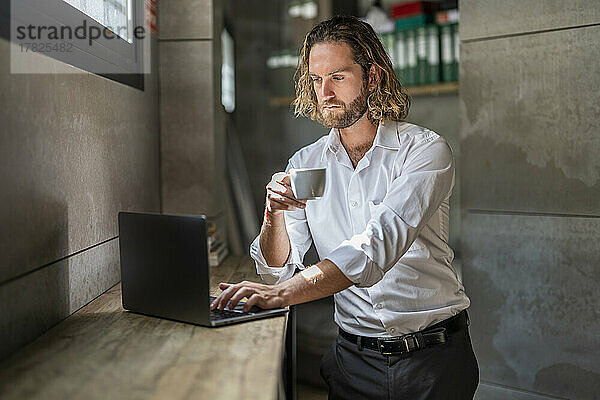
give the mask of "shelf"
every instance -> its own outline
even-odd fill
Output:
[[[417,96],[431,96],[443,94],[458,94],[459,86],[458,82],[450,82],[444,83],[418,86],[410,86],[404,87],[409,95],[414,97]]]
[[[412,97],[425,96],[434,96],[444,94],[458,94],[459,86],[458,82],[449,82],[447,83],[443,83],[418,86],[409,86],[405,87],[406,92]],[[269,106],[276,107],[289,106],[296,97],[291,96],[281,96],[277,97],[271,97],[269,100]]]
[[[296,97],[290,96],[281,96],[279,97],[271,97],[269,100],[269,105],[273,107],[289,106],[295,98]]]

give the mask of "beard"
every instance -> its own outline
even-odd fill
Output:
[[[329,128],[343,129],[349,127],[359,120],[364,115],[368,108],[367,101],[368,95],[367,86],[366,84],[361,87],[359,95],[346,106],[346,104],[340,101],[339,102],[333,101],[324,102],[319,105],[319,112],[322,120],[322,124]],[[337,105],[341,107],[341,109],[333,110],[323,110],[322,106]]]

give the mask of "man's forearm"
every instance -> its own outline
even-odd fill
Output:
[[[332,261],[325,259],[295,275],[290,279],[277,285],[283,300],[285,306],[303,303],[332,295],[349,287],[353,284]]]
[[[259,242],[261,251],[269,266],[275,266],[279,267],[284,265],[288,258],[290,251],[290,244],[285,223],[283,212],[278,213],[265,216],[261,229]]]

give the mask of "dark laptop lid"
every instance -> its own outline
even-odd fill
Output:
[[[189,216],[120,212],[118,216],[123,308],[145,314],[205,325],[209,325],[209,279],[206,228],[206,216]]]

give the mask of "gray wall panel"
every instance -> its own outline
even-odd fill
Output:
[[[460,0],[460,36],[462,40],[551,29],[562,28],[595,23],[600,23],[600,7],[597,0],[555,0],[533,1],[505,0]]]
[[[161,40],[166,39],[209,39],[214,38],[213,27],[214,22],[213,13],[213,0],[186,0],[184,1],[163,1],[159,2],[159,10],[158,14],[159,24],[159,36]]]
[[[597,294],[600,281],[600,244],[597,239],[600,235],[600,218],[572,218],[502,215],[466,214],[462,226],[463,273],[466,290],[471,299],[471,335],[480,366],[482,380],[546,394],[577,399],[594,399],[600,396],[600,319],[600,299]]]
[[[114,239],[103,244],[58,262],[10,283],[0,286],[0,342],[0,360],[15,349],[27,343],[117,283],[120,278],[118,255],[118,240]]]
[[[217,164],[222,165],[217,156],[224,153],[216,151],[221,142],[217,141],[217,135],[216,118],[215,95],[215,69],[214,46],[212,41],[159,42],[161,55],[160,68],[160,80],[161,146],[162,206],[164,212],[187,213],[204,213],[210,215],[215,215],[224,210],[224,202],[215,200],[223,183],[222,172],[218,170]]]
[[[452,148],[455,160],[455,184],[452,195],[450,199],[450,223],[449,242],[454,251],[459,251],[460,227],[460,152],[459,140],[460,128],[460,116],[459,99],[458,95],[440,95],[438,96],[418,96],[413,98],[407,121],[423,126],[433,130],[445,138]]]
[[[486,383],[480,383],[474,397],[475,400],[508,400],[506,399],[515,400],[538,400],[557,399],[554,396],[550,397],[534,393],[516,390],[509,388],[485,384]]]
[[[0,226],[0,283],[117,235],[117,210],[132,210],[159,211],[159,190],[157,92],[156,73],[146,79],[146,89],[141,91],[90,73],[60,74],[20,75],[10,74],[8,61],[0,64],[0,92],[3,96],[0,118],[2,129],[0,140],[0,218],[3,222]],[[9,60],[10,43],[0,38],[0,59]]]
[[[461,151],[462,183],[461,193],[464,208],[600,215],[600,104],[597,100],[600,89],[600,48],[597,44],[600,39],[600,26],[463,44],[461,51],[461,77],[460,84],[462,116]]]

